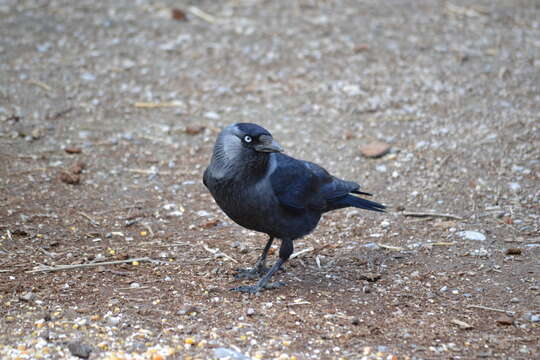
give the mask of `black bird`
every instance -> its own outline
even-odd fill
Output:
[[[299,160],[283,154],[283,150],[267,130],[258,125],[249,123],[237,123],[227,127],[218,135],[210,164],[204,173],[203,181],[219,206],[233,221],[246,228],[268,234],[269,239],[260,257],[252,269],[240,271],[236,278],[262,278],[253,286],[242,286],[231,289],[238,291],[256,293],[263,288],[272,286],[268,282],[271,277],[293,253],[293,241],[310,233],[315,229],[323,213],[341,208],[352,207],[382,212],[386,209],[384,205],[352,195],[372,195],[358,190],[360,186],[355,182],[341,180],[331,175],[323,168],[311,162]],[[267,255],[275,237],[282,240],[277,262],[268,270],[265,265]]]

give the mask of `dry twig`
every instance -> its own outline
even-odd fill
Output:
[[[308,301],[304,301],[306,300],[302,301],[296,301],[289,303],[287,303],[287,306],[305,305],[307,305],[312,304]]]
[[[467,305],[467,308],[473,308],[485,310],[497,312],[508,314],[508,313],[512,313],[512,311],[509,311],[502,309],[493,308],[480,305]]]
[[[449,218],[457,220],[463,220],[463,218],[459,216],[451,214],[440,213],[428,212],[411,212],[405,211],[401,213],[403,216],[416,217],[434,217]]]
[[[217,22],[217,18],[209,14],[194,6],[192,6],[187,9],[192,13],[192,14],[209,23],[213,24]]]
[[[295,253],[291,255],[289,259],[292,259],[297,257],[303,254],[314,250],[314,248],[313,247],[309,247]]]
[[[166,172],[149,169],[126,169],[124,170],[130,172],[135,173],[149,175],[155,174],[158,175],[171,175],[171,172]]]
[[[235,263],[238,263],[238,261],[221,251],[217,248],[214,249],[209,247],[204,243],[201,243],[204,249],[214,255],[214,257],[222,257],[232,261]]]
[[[147,257],[142,258],[137,258],[122,260],[101,262],[80,264],[66,265],[49,266],[45,265],[40,265],[31,270],[27,271],[27,273],[44,272],[48,272],[66,270],[88,267],[93,267],[107,265],[112,265],[125,263],[138,262],[157,262],[157,261]]]
[[[28,80],[27,83],[33,85],[35,85],[42,88],[43,89],[47,91],[52,91],[52,88],[46,84],[40,81],[36,80]]]
[[[377,243],[378,246],[384,249],[395,251],[403,251],[404,249],[405,248],[395,246],[387,245],[379,243]]]
[[[138,108],[148,108],[153,109],[151,108],[170,107],[182,107],[185,105],[181,102],[175,101],[171,102],[163,102],[159,103],[149,102],[137,102],[133,105]]]
[[[101,225],[95,220],[87,214],[83,212],[79,212],[79,214],[89,220],[89,221],[93,226],[98,227]]]

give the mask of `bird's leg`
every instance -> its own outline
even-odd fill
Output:
[[[270,236],[265,246],[261,255],[256,262],[253,268],[249,269],[237,269],[237,273],[235,276],[236,279],[254,279],[262,276],[267,273],[268,269],[266,266],[266,261],[269,250],[273,242],[274,237]]]
[[[284,284],[280,282],[276,283],[268,283],[273,274],[280,269],[281,266],[288,260],[291,255],[293,251],[293,241],[289,239],[282,239],[282,243],[280,248],[279,259],[257,283],[256,285],[250,286],[241,286],[231,289],[231,290],[250,293],[254,294],[258,292],[264,288],[277,288],[283,286]]]

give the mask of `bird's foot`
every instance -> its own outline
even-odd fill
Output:
[[[281,287],[285,285],[285,283],[281,282],[274,282],[272,283],[268,283],[264,286],[263,287],[255,285],[251,286],[240,286],[230,289],[231,291],[235,291],[253,294],[257,294],[260,290],[267,290],[276,289]]]
[[[258,267],[247,269],[236,269],[237,273],[234,277],[239,280],[242,279],[256,279],[263,276],[267,273],[268,269],[267,267],[261,266],[262,267]]]

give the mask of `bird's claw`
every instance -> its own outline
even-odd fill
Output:
[[[239,286],[230,289],[231,291],[235,291],[253,294],[257,294],[261,288],[257,286]]]
[[[259,267],[261,268],[240,269],[236,269],[237,273],[235,276],[235,279],[256,279],[263,276],[263,275],[267,273],[268,269],[269,268],[263,267]]]
[[[280,281],[276,282],[268,283],[263,287],[268,290],[273,289],[277,289],[282,287],[285,286],[285,283]]]
[[[272,283],[268,283],[262,287],[256,285],[250,286],[240,286],[233,288],[229,289],[232,291],[235,291],[253,294],[257,294],[260,290],[267,290],[276,289],[280,288],[286,284],[282,282],[274,282]]]

